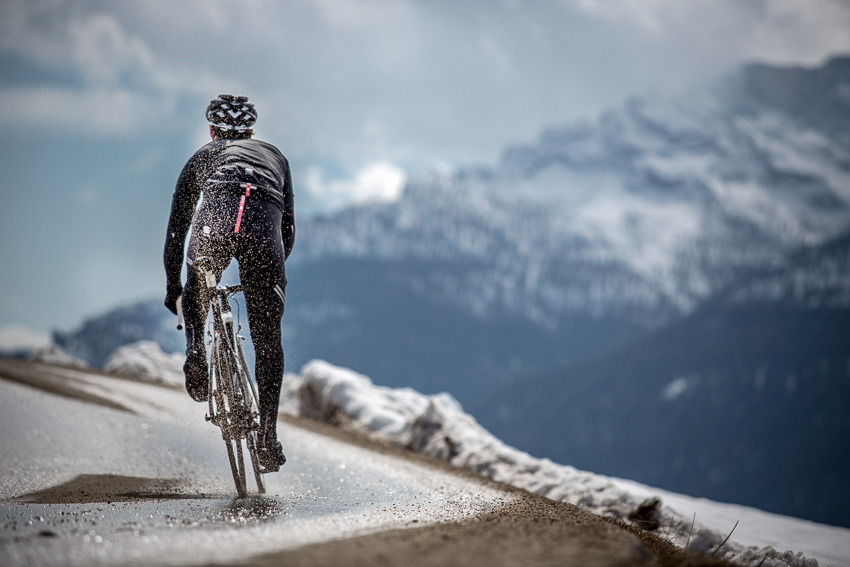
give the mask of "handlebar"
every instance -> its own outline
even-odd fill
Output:
[[[220,285],[216,287],[216,291],[224,294],[229,296],[239,292],[243,291],[243,288],[241,284],[232,285],[228,286]]]
[[[197,270],[202,274],[208,288],[213,290],[217,294],[225,298],[244,290],[241,284],[232,285],[228,286],[219,284],[217,285],[215,272],[213,271],[214,259],[209,256],[202,256],[195,259],[193,266]],[[182,330],[185,325],[182,306],[182,293],[178,298],[176,304],[178,320],[177,329]]]

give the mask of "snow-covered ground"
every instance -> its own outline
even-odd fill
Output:
[[[850,566],[850,529],[828,526],[736,505],[725,504],[668,492],[625,480],[598,475],[533,457],[501,442],[482,427],[448,393],[428,396],[410,389],[393,389],[375,386],[367,376],[320,361],[313,361],[304,367],[300,375],[286,374],[281,400],[281,412],[316,419],[356,430],[443,460],[499,481],[559,500],[569,502],[600,514],[626,518],[648,498],[661,497],[659,532],[680,546],[711,553],[719,547],[716,555],[743,565],[780,566],[811,566],[817,560],[821,566]],[[723,545],[724,538],[734,529],[732,537]]]
[[[742,545],[761,547],[769,546],[779,550],[788,549],[800,551],[807,557],[816,558],[821,566],[845,566],[850,564],[850,529],[821,524],[797,518],[774,514],[750,507],[713,501],[670,492],[627,480],[613,478],[612,481],[622,489],[640,497],[659,496],[668,507],[685,516],[694,518],[701,524],[719,530],[729,531],[738,524],[731,539]]]

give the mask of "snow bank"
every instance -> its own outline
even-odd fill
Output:
[[[110,356],[103,367],[105,371],[122,376],[140,378],[147,381],[173,386],[184,386],[183,364],[186,356],[178,353],[168,354],[162,351],[158,343],[151,341],[139,341],[117,348]]]
[[[90,367],[87,362],[79,358],[73,356],[59,346],[52,343],[38,348],[27,358],[32,361],[41,362],[69,367],[85,369]]]
[[[47,334],[35,330],[18,323],[13,323],[0,328],[0,355],[11,356],[29,355],[40,349],[48,347],[53,343]]]
[[[286,374],[281,399],[281,411],[291,415],[319,420],[333,425],[352,429],[470,470],[497,481],[512,485],[553,499],[568,502],[598,514],[612,516],[625,520],[635,519],[634,512],[647,502],[645,498],[627,490],[613,479],[534,457],[505,444],[488,432],[447,393],[427,396],[411,389],[397,389],[375,386],[367,376],[320,361],[313,361],[304,366],[301,375]],[[660,502],[643,515],[660,523],[662,534],[681,546],[696,551],[710,554],[721,545],[727,535],[696,524],[691,530],[692,518],[683,516],[668,507],[661,507]],[[731,541],[724,544],[716,555],[743,565],[770,567],[813,567],[818,562],[790,552],[779,552],[770,547],[747,547]]]

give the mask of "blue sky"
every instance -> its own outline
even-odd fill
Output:
[[[279,146],[292,162],[299,219],[372,199],[393,199],[409,173],[422,168],[492,163],[503,146],[528,140],[546,126],[592,116],[628,95],[693,89],[746,60],[815,65],[830,53],[850,51],[850,2],[843,0],[713,0],[552,0],[548,1],[446,0],[317,0],[310,2],[172,0],[167,2],[55,1],[5,1],[0,6],[0,89],[2,93],[0,163],[2,169],[0,327],[17,321],[40,331],[73,328],[84,318],[118,305],[163,294],[162,245],[174,182],[185,160],[206,140],[205,105],[217,93],[232,92],[249,95],[260,111],[256,135]]]

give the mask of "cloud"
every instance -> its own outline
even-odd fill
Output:
[[[311,200],[322,204],[322,208],[332,209],[352,203],[359,204],[370,202],[391,202],[397,200],[401,194],[407,177],[402,170],[389,163],[383,162],[375,162],[369,164],[362,169],[351,179],[326,181],[321,169],[314,167],[308,169],[305,176],[304,186]]]
[[[275,111],[280,127],[261,119],[260,128],[305,152],[339,152],[346,161],[408,161],[427,153],[426,159],[458,162],[492,158],[502,145],[531,136],[547,124],[586,115],[653,85],[679,86],[715,73],[750,57],[771,61],[812,62],[830,52],[849,48],[850,4],[841,0],[714,0],[710,2],[684,2],[680,0],[567,0],[545,3],[472,1],[442,4],[423,0],[387,0],[377,3],[340,0],[280,3],[262,0],[245,3],[193,0],[171,0],[166,8],[156,3],[128,3],[118,10],[107,0],[5,1],[0,7],[0,50],[52,70],[74,73],[85,89],[127,89],[155,97],[168,96],[201,104],[219,92],[240,91]]]
[[[96,84],[117,82],[121,74],[127,72],[144,74],[143,81],[150,81],[156,74],[156,58],[152,49],[139,34],[128,32],[113,15],[99,13],[78,21],[69,22],[66,27],[71,46],[69,54],[71,60],[88,82]]]
[[[63,71],[72,70],[87,85],[115,84],[123,76],[132,76],[136,82],[144,85],[155,84],[158,72],[154,50],[139,33],[128,29],[116,15],[100,11],[92,13],[78,13],[62,2],[54,2],[56,11],[46,11],[44,2],[10,2],[4,5],[2,16],[0,47],[4,52],[16,54],[45,68]]]
[[[381,2],[353,2],[349,0],[314,0],[313,4],[317,7],[320,15],[331,27],[341,30],[358,30],[384,32],[386,23],[390,21],[399,22],[404,19],[415,17],[415,4],[404,0],[385,0]]]
[[[95,5],[54,0],[50,2],[5,2],[0,9],[0,53],[16,57],[28,65],[56,74],[56,81],[37,83],[6,81],[0,91],[5,104],[0,114],[0,123],[13,130],[39,130],[43,132],[69,130],[90,135],[109,136],[127,136],[137,129],[155,122],[162,128],[172,118],[181,89],[162,65],[154,47],[138,30],[134,30],[116,14],[97,9]]]
[[[775,0],[763,4],[757,21],[753,24],[752,32],[747,36],[750,53],[768,62],[781,63],[789,60],[807,64],[820,64],[826,54],[850,51],[850,3],[845,0],[809,0],[802,2],[795,0]]]
[[[166,117],[174,103],[160,97],[149,97],[124,88],[100,87],[89,89],[78,89],[41,86],[37,87],[8,87],[0,89],[0,96],[4,102],[0,114],[0,124],[11,130],[40,130],[55,133],[66,131],[99,135],[126,135],[151,122],[151,117]]]
[[[679,0],[563,0],[566,7],[591,17],[613,23],[622,28],[634,29],[662,42],[677,46],[688,56],[706,58],[721,56],[729,62],[753,59],[778,63],[817,64],[828,54],[850,50],[850,3],[845,0],[713,0],[709,2],[683,2]]]
[[[623,23],[637,27],[649,32],[660,32],[663,26],[662,19],[663,14],[669,10],[671,2],[663,0],[573,0],[566,3],[590,15],[619,23]]]
[[[841,0],[714,0],[705,3],[676,0],[565,0],[549,2],[386,0],[378,3],[343,0],[280,3],[269,0],[242,3],[208,0],[171,0],[166,7],[157,3],[125,3],[118,9],[108,0],[7,0],[0,4],[0,55],[62,76],[55,82],[31,83],[8,76],[0,93],[14,105],[0,114],[4,126],[76,128],[95,136],[128,136],[154,118],[183,132],[188,144],[206,136],[202,110],[209,99],[222,92],[246,93],[259,107],[258,135],[276,144],[297,161],[321,154],[356,171],[375,161],[402,164],[407,171],[441,160],[455,166],[493,161],[503,146],[530,138],[549,125],[591,116],[629,96],[651,90],[679,90],[712,78],[746,59],[810,64],[837,50],[850,49],[850,4]]]

